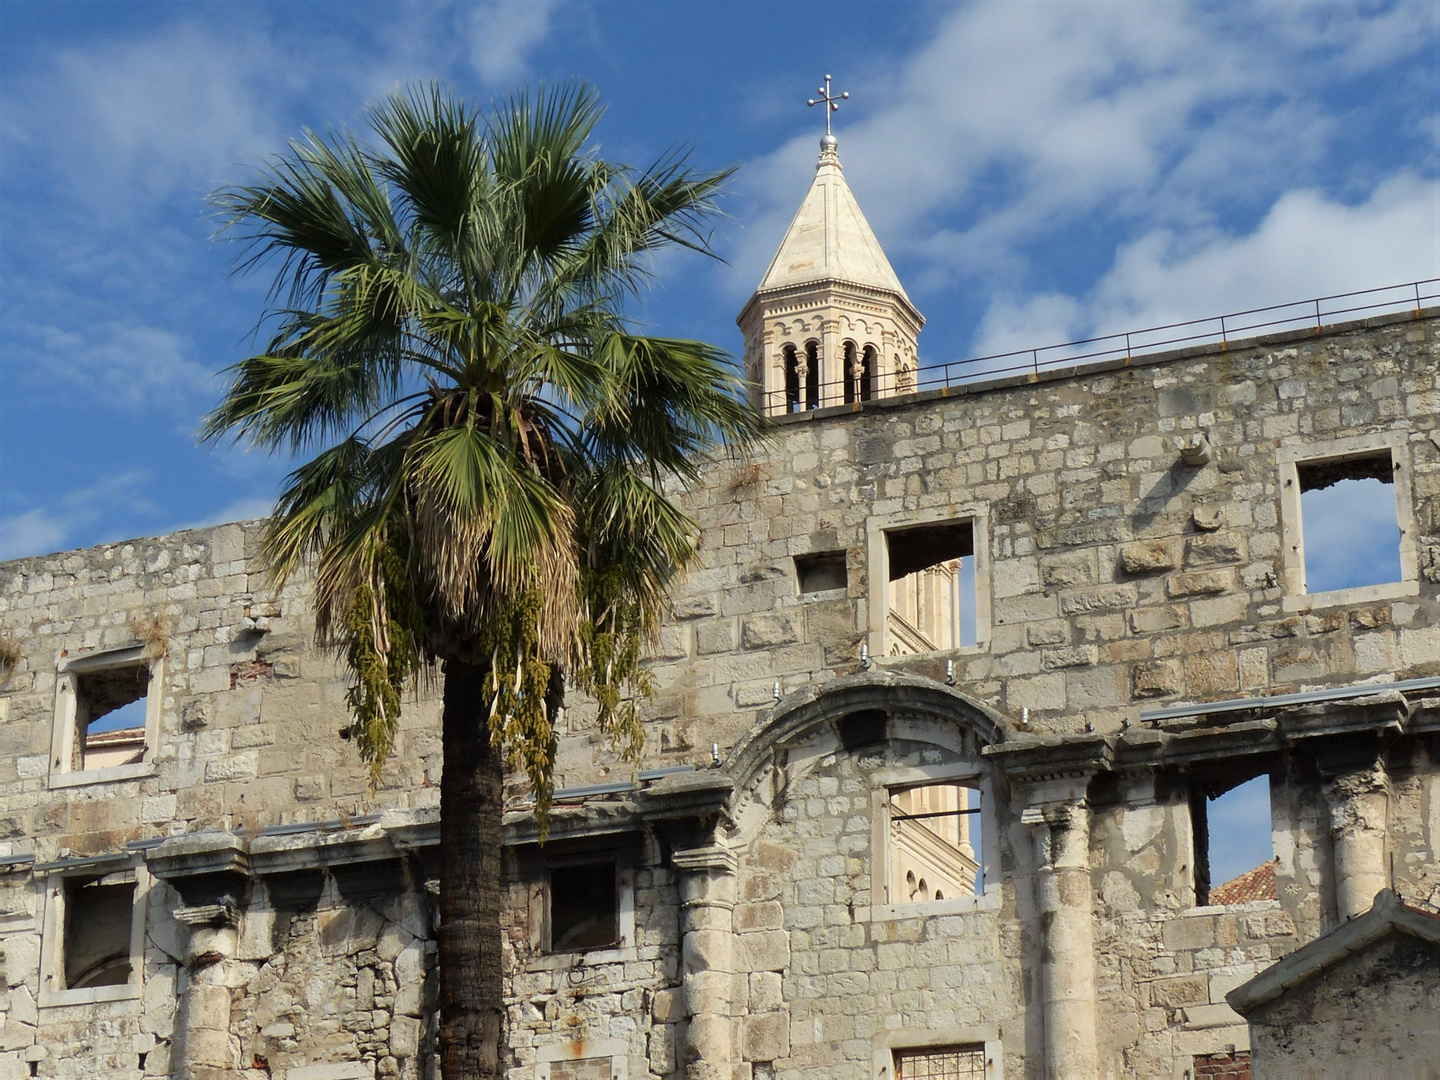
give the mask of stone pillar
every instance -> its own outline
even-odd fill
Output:
[[[1067,1078],[1097,1075],[1092,896],[1089,868],[1089,814],[1082,796],[1062,802],[1045,801],[1024,809],[1021,820],[1035,830],[1037,877],[1037,905],[1040,913],[1042,950],[1041,991],[1044,1016],[1045,1076]]]
[[[177,1024],[174,1067],[176,1074],[190,1080],[232,1080],[240,1075],[231,1038],[230,1023],[231,991],[224,981],[226,961],[235,958],[238,944],[238,911],[232,903],[221,902],[174,908],[173,915],[177,921],[191,928],[185,953],[185,978]]]
[[[729,1080],[733,1072],[733,1029],[731,987],[735,978],[733,912],[736,896],[737,856],[717,843],[708,846],[675,852],[672,859],[680,874],[683,991],[688,1028],[683,1056],[686,1080]]]
[[[820,352],[820,404],[821,408],[844,403],[844,380],[849,377],[845,367],[843,352],[840,340],[840,324],[837,318],[825,318],[822,322]]]
[[[1386,860],[1388,813],[1388,777],[1383,761],[1376,760],[1366,766],[1340,773],[1327,781],[1322,790],[1329,808],[1337,916],[1342,922],[1370,910],[1378,892],[1388,887],[1389,875]]]

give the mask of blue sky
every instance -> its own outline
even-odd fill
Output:
[[[227,277],[234,251],[214,240],[203,197],[307,127],[363,126],[365,106],[405,80],[438,79],[481,101],[537,80],[588,79],[610,103],[600,147],[610,158],[646,163],[676,143],[690,143],[700,167],[741,166],[716,239],[726,265],[676,255],[660,262],[661,282],[639,316],[656,328],[740,347],[733,322],[810,180],[821,116],[802,106],[826,70],[853,96],[836,123],[848,179],[927,323],[920,340],[924,363],[1440,274],[1440,2],[1337,3],[1027,2],[628,3],[591,0],[486,0],[480,3],[0,3],[0,559],[263,513],[285,464],[231,448],[197,448],[193,431],[218,392],[215,373],[242,356],[264,300],[266,280]]]

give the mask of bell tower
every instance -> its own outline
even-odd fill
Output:
[[[825,104],[827,121],[814,180],[759,285],[736,320],[745,337],[745,374],[760,391],[758,406],[771,416],[907,393],[916,387],[917,337],[925,321],[906,294],[846,182],[829,122],[831,113],[848,94],[831,96],[828,74],[819,100],[808,104]]]

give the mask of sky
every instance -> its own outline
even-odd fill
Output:
[[[365,128],[366,107],[402,84],[434,79],[481,103],[541,81],[588,80],[610,105],[597,137],[604,156],[643,165],[682,144],[704,170],[739,166],[713,240],[724,263],[686,254],[662,257],[655,289],[632,315],[649,328],[741,348],[734,321],[810,182],[823,117],[803,105],[827,71],[851,97],[834,121],[847,178],[911,297],[929,320],[919,340],[923,364],[1436,276],[1440,258],[1440,1],[1200,3],[1165,0],[661,3],[588,0],[481,0],[477,2],[55,2],[0,0],[0,560],[264,514],[288,463],[229,446],[197,446],[195,428],[221,392],[217,374],[248,353],[269,279],[232,276],[236,250],[216,233],[205,194],[238,181],[305,129]]]

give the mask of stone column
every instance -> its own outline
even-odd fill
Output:
[[[820,407],[824,407],[844,403],[844,380],[849,377],[846,371],[839,333],[840,329],[839,319],[825,318],[822,322],[819,366],[820,370]]]
[[[232,903],[221,902],[174,908],[173,915],[177,921],[190,927],[185,955],[185,980],[177,1022],[175,1072],[189,1080],[230,1080],[240,1075],[231,1040],[230,1021],[231,991],[224,981],[226,961],[235,958],[238,944],[238,911]]]
[[[672,859],[680,874],[683,991],[688,1028],[683,1056],[686,1080],[729,1080],[732,1074],[733,1045],[731,987],[734,980],[734,951],[733,909],[736,897],[737,856],[719,844],[675,852]]]
[[[1023,810],[1022,821],[1033,828],[1036,842],[1037,900],[1041,922],[1042,957],[1041,988],[1044,1021],[1045,1075],[1066,1078],[1098,1075],[1097,1063],[1091,885],[1089,870],[1089,814],[1082,796],[1062,802],[1044,801]]]
[[[1335,775],[1324,784],[1322,790],[1329,808],[1337,916],[1342,922],[1370,910],[1377,892],[1388,887],[1386,860],[1388,814],[1388,777],[1383,761],[1376,760],[1366,766]]]

